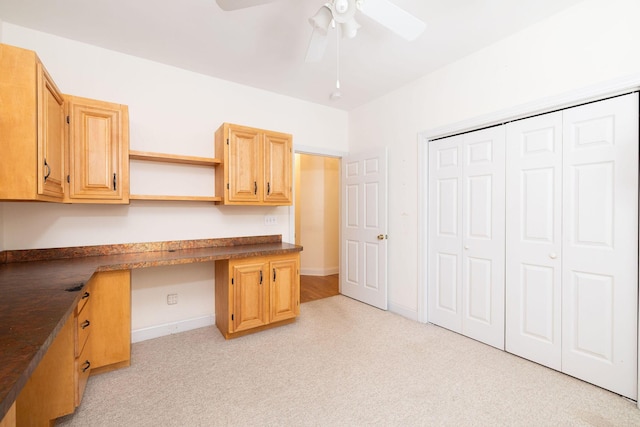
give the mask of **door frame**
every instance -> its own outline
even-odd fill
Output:
[[[640,90],[640,73],[570,91],[562,94],[545,98],[451,124],[433,128],[417,133],[418,159],[418,282],[417,296],[418,320],[423,324],[428,322],[427,300],[428,296],[428,198],[428,143],[432,140],[500,124],[532,116],[572,107],[577,105],[595,101]],[[638,341],[639,345],[638,358],[638,383],[640,389],[640,316],[639,314]],[[640,398],[637,405],[640,410]],[[640,226],[638,237],[640,241]]]
[[[296,176],[296,169],[295,154],[302,154],[336,158],[340,160],[339,165],[339,170],[338,185],[341,190],[342,159],[349,154],[346,152],[318,147],[313,147],[298,145],[294,143],[292,157],[292,174],[293,178],[292,183],[292,203],[289,207],[289,234],[295,241],[296,217],[295,212],[296,188],[295,184]],[[342,236],[341,230],[342,220],[341,216],[339,213],[338,224],[339,242],[341,242]],[[340,196],[338,203],[338,210],[341,212],[342,205]],[[341,245],[339,245],[338,252],[338,259],[341,260]],[[341,274],[340,269],[340,263],[339,261],[338,270],[338,274]],[[339,291],[341,292],[341,285],[339,285]]]

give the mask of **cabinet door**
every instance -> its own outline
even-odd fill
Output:
[[[67,97],[70,122],[69,135],[69,170],[70,180],[69,197],[75,202],[83,200],[127,203],[129,191],[128,166],[128,112],[126,106],[88,99],[73,97]]]
[[[292,202],[291,192],[292,160],[292,139],[290,135],[268,132],[264,134],[264,179],[263,186],[264,202],[282,205],[290,205]]]
[[[228,139],[229,141],[228,175],[227,179],[228,191],[228,201],[233,202],[260,202],[262,199],[262,164],[260,139],[260,135],[258,131],[254,129],[241,127],[230,127]]]
[[[270,290],[270,322],[275,322],[295,317],[299,314],[299,284],[298,261],[294,258],[285,260],[271,261],[270,266],[271,283]]]
[[[232,318],[233,328],[232,332],[236,332],[261,326],[269,323],[267,307],[269,295],[268,290],[269,280],[265,272],[267,265],[262,261],[248,262],[250,263],[236,264],[232,264],[232,283],[234,299]]]
[[[44,67],[41,63],[37,63],[37,86],[38,108],[38,163],[37,167],[38,177],[38,194],[62,199],[64,195],[64,125],[65,117],[63,97]]]
[[[121,366],[128,366],[130,362],[131,330],[131,303],[130,270],[119,270],[94,273],[90,281],[91,305],[91,369],[117,364]]]
[[[74,335],[75,317],[71,315],[52,343],[21,391],[16,400],[16,420],[18,426],[44,426],[53,425],[49,422],[56,418],[73,413],[75,406],[75,391],[74,370],[75,366],[74,347]]]

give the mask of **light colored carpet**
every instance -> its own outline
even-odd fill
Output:
[[[82,404],[74,414],[59,420],[59,426],[317,426],[400,425],[404,426],[437,425],[624,426],[640,426],[640,412],[633,402],[599,388],[432,325],[421,324],[340,296],[302,304],[300,318],[293,324],[226,342],[214,326],[133,344],[132,367],[90,378]]]

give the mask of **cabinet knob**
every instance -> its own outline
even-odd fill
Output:
[[[549,258],[554,259],[558,258],[557,257],[557,254],[554,252],[552,252],[549,254]]]
[[[469,248],[468,244],[467,246],[466,244],[464,247],[465,250],[468,250]]]
[[[82,299],[84,299],[89,298],[90,294],[90,293],[85,291],[81,298]]]
[[[89,360],[86,360],[83,364],[82,371],[83,373],[87,371],[90,368],[91,364]]]
[[[88,319],[83,322],[81,322],[83,323],[79,326],[83,329],[87,328],[86,327],[90,326],[90,321]]]
[[[257,181],[254,181],[254,195],[257,195],[257,189],[258,189],[257,185]]]
[[[46,172],[44,176],[44,182],[46,182],[50,175],[51,171],[51,169],[46,160],[46,158],[44,158],[44,167],[46,168]]]

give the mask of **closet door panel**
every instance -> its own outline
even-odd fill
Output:
[[[505,346],[507,351],[557,370],[561,369],[561,256],[562,180],[562,112],[557,112],[512,122],[507,125],[506,158],[506,307]]]
[[[505,131],[503,125],[473,132],[463,135],[463,153],[462,266],[463,334],[504,350],[504,217],[505,204],[504,193]]]
[[[462,332],[461,270],[462,266],[461,248],[462,238],[462,137],[457,136],[431,142],[429,146],[429,258],[428,321],[457,332]]]
[[[638,226],[638,95],[635,93],[569,109],[564,111],[564,185],[563,292],[563,327],[562,368],[564,372],[631,398],[637,399]]]

